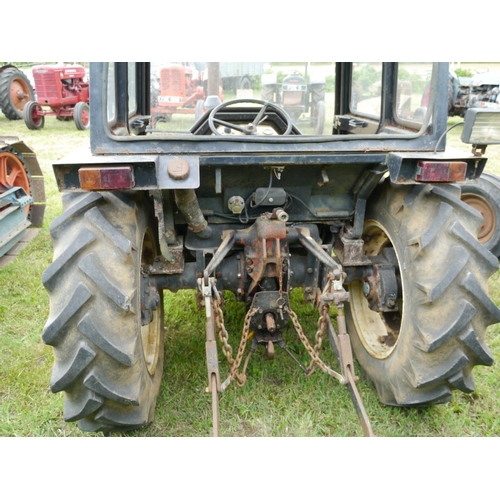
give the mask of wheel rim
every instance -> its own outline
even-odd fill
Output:
[[[84,129],[88,128],[89,124],[89,109],[88,105],[84,104],[86,105],[81,106],[80,112],[80,116],[79,118],[82,125]]]
[[[15,109],[22,112],[26,104],[31,98],[30,88],[26,82],[21,79],[15,78],[11,81],[10,90],[10,95],[11,101]]]
[[[161,310],[161,304],[153,311],[151,323],[141,326],[141,336],[143,351],[147,369],[150,375],[153,376],[156,370],[158,362],[160,349],[161,327],[162,316],[160,312]],[[156,257],[156,247],[152,231],[149,227],[144,236],[141,257],[141,267],[145,265],[151,265]],[[160,293],[160,301],[162,297]]]
[[[34,103],[33,104],[29,110],[29,114],[30,116],[31,122],[35,128],[40,128],[42,124],[44,119],[44,115],[43,114],[42,109],[38,104]]]
[[[0,152],[0,194],[15,187],[22,187],[27,194],[30,195],[30,185],[28,176],[22,163],[16,155],[8,152]],[[26,208],[26,213],[29,213],[29,204]]]
[[[87,128],[88,128],[89,124],[89,109],[86,107],[85,107],[82,112],[82,122],[84,127]]]
[[[350,296],[350,309],[359,338],[367,352],[374,358],[383,359],[389,357],[396,347],[398,343],[404,315],[404,304],[402,298],[397,299],[398,311],[387,313],[376,312],[370,309],[368,301],[363,292],[363,284],[357,280],[349,286]],[[363,237],[365,244],[365,252],[367,256],[372,257],[379,255],[386,248],[395,248],[384,227],[376,221],[370,220],[366,222]]]
[[[486,199],[481,196],[473,194],[466,194],[462,196],[462,200],[470,206],[482,214],[483,218],[483,222],[478,235],[478,239],[480,243],[484,244],[489,241],[495,232],[496,224],[496,215],[494,210],[490,203]]]

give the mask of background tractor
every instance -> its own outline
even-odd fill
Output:
[[[500,73],[485,71],[469,77],[453,77],[453,83],[454,93],[453,104],[450,108],[449,116],[464,116],[468,108],[479,108],[500,109]]]
[[[36,94],[36,101],[32,100],[26,103],[23,110],[23,116],[26,126],[33,131],[43,128],[45,121],[45,116],[54,116],[60,120],[69,120],[73,119],[78,130],[86,130],[89,126],[89,84],[87,80],[85,67],[79,65],[41,65],[32,67],[32,72],[35,84]]]
[[[0,109],[9,120],[17,120],[23,118],[23,110],[26,104],[34,99],[35,94],[31,83],[26,74],[15,66],[9,64],[0,67]]]
[[[195,122],[203,114],[207,95],[206,63],[193,63],[184,62],[180,63],[165,63],[157,67],[153,67],[151,108],[152,122],[153,126],[160,122],[170,122],[173,114],[194,115]],[[223,99],[223,90],[221,85],[216,94],[221,102]]]
[[[173,113],[180,114],[190,114],[195,115],[195,119],[202,115],[205,98],[205,94],[198,70],[183,63],[174,63],[154,68],[156,73],[153,75],[151,92],[152,96],[152,107],[151,111],[153,123],[171,121]]]
[[[309,74],[309,65],[307,64],[303,73],[296,71],[286,75],[280,84],[278,74],[264,74],[262,77],[262,86],[261,95],[262,99],[268,101],[276,103],[282,106],[296,123],[303,114],[309,114],[309,120],[314,129],[315,134],[323,134],[326,110],[325,103],[325,90],[326,84],[325,77],[312,74]]]

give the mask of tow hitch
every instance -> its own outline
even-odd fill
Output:
[[[288,228],[272,214],[265,214],[249,229],[226,232],[222,242],[204,271],[203,278],[198,278],[198,287],[203,297],[206,314],[206,349],[208,380],[207,392],[212,395],[213,436],[219,436],[219,408],[218,395],[226,390],[233,380],[241,387],[246,383],[246,371],[250,358],[260,344],[265,347],[269,358],[274,357],[274,345],[284,349],[298,364],[307,377],[318,367],[325,373],[333,377],[348,388],[365,436],[374,436],[371,425],[356,385],[357,377],[355,373],[352,350],[344,316],[344,303],[349,300],[349,294],[343,287],[342,266],[323,249],[309,234],[305,227]],[[317,301],[320,316],[314,346],[310,343],[297,315],[291,308],[286,286],[289,265],[287,245],[294,238],[328,269],[327,282]],[[224,322],[221,297],[214,274],[224,258],[238,242],[244,246],[249,275],[251,279],[247,296],[248,305],[238,349],[235,358]],[[304,366],[288,348],[281,335],[281,330],[290,321],[311,359],[309,366]],[[327,336],[329,340],[340,368],[340,374],[324,363],[320,356],[323,341]],[[226,379],[221,383],[216,342],[217,333],[222,346],[222,350],[228,362],[229,373]],[[338,334],[329,316],[330,306],[337,307]],[[250,339],[252,345],[244,361],[246,346]],[[276,289],[265,289],[272,282],[278,283]]]

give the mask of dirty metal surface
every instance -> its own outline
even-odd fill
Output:
[[[19,255],[27,246],[32,239],[36,237],[36,236],[40,230],[39,228],[28,228],[23,236],[19,242],[4,255],[0,259],[0,269],[6,266],[15,260]]]

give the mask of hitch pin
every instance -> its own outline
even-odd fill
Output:
[[[212,314],[212,309],[210,299],[211,301],[212,292],[212,288],[210,284],[208,285],[204,285],[203,283],[202,288],[202,294],[205,300],[206,318],[210,318]]]

